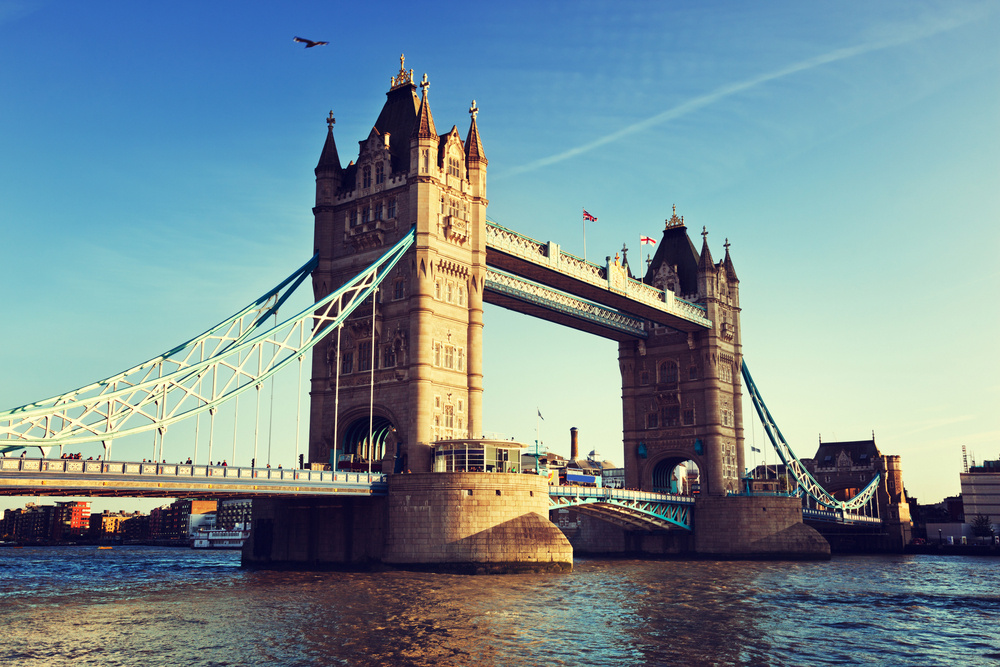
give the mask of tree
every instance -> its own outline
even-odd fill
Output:
[[[977,514],[971,526],[972,531],[974,536],[981,538],[993,537],[994,529],[991,523],[990,517],[989,515]]]

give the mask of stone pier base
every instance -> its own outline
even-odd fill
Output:
[[[245,566],[294,569],[365,569],[388,567],[474,573],[493,573],[572,570],[573,550],[568,540],[548,518],[548,487],[545,480],[534,475],[491,473],[423,473],[390,476],[387,498],[284,499],[254,499],[251,534],[243,548],[242,561]]]
[[[830,544],[814,529],[802,523],[801,499],[792,497],[748,496],[709,496],[697,498],[694,510],[694,550],[697,555],[724,558],[799,559],[830,559]]]

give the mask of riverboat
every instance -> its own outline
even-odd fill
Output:
[[[241,549],[245,541],[249,536],[251,530],[238,523],[233,529],[214,528],[200,529],[192,538],[191,548],[196,549]]]

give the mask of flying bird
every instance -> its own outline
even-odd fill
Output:
[[[305,48],[310,48],[316,46],[330,44],[326,41],[314,41],[306,39],[299,37],[294,37],[293,40],[294,42],[303,43],[305,44]]]

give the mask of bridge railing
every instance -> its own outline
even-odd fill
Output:
[[[303,469],[261,468],[188,464],[174,464],[147,462],[131,462],[60,459],[4,458],[0,461],[0,472],[51,473],[70,475],[104,475],[181,478],[215,478],[301,481],[366,485],[387,483],[386,474],[376,473],[319,471]]]
[[[695,500],[693,496],[629,490],[625,489],[586,487],[578,486],[551,486],[549,490],[550,495],[561,496],[585,496],[589,498],[599,498],[651,502],[671,503],[676,504],[694,504]]]
[[[878,517],[874,517],[840,510],[826,510],[807,508],[803,508],[802,512],[804,519],[841,523],[859,523],[880,524],[882,520]]]

